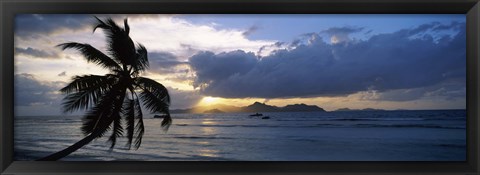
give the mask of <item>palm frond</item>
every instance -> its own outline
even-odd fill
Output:
[[[93,32],[95,32],[97,28],[106,29],[110,28],[109,27],[106,23],[98,18],[99,17],[94,16],[94,17],[97,21],[98,22],[95,26],[93,30]]]
[[[148,53],[146,47],[140,44],[139,44],[136,50],[136,59],[135,59],[133,64],[132,65],[133,70],[132,74],[135,76],[136,76],[140,73],[145,71],[149,66]]]
[[[98,101],[98,94],[100,93],[96,93],[95,90],[89,91],[85,90],[85,91],[78,92],[71,94],[67,95],[63,100],[63,111],[64,113],[73,112],[79,110],[88,110],[94,104]]]
[[[106,18],[105,21],[102,20],[95,16],[94,16],[97,21],[97,23],[92,31],[95,32],[97,28],[103,29],[106,32],[107,36],[107,37],[111,37],[116,33],[123,32],[123,29],[118,26],[111,18]]]
[[[113,116],[109,116],[113,118],[113,128],[112,133],[108,140],[111,144],[110,149],[113,149],[116,143],[117,139],[117,137],[121,137],[123,134],[123,129],[121,121],[122,121],[118,112],[116,114],[114,111]]]
[[[128,20],[129,19],[125,18],[124,21],[125,32],[128,36],[130,28],[129,29]]]
[[[103,53],[92,46],[88,44],[85,44],[73,42],[68,42],[70,43],[65,43],[57,45],[57,47],[61,47],[63,49],[61,50],[71,49],[75,49],[81,52],[81,54],[85,57],[88,62],[91,62],[96,64],[104,68],[111,70],[118,70],[122,68],[112,59]]]
[[[123,134],[123,129],[121,121],[122,121],[121,117],[122,109],[126,94],[126,87],[120,85],[119,92],[115,97],[114,104],[112,111],[112,113],[109,117],[113,119],[113,124],[112,128],[113,128],[111,135],[108,140],[111,144],[110,150],[111,149],[113,149],[116,143],[117,137],[121,137]]]
[[[144,106],[148,109],[153,113],[163,113],[167,115],[162,122],[162,126],[166,131],[172,122],[169,112],[170,98],[168,91],[163,85],[153,80],[147,78],[141,77],[135,78],[135,82],[142,91],[140,94],[140,98],[142,99]]]
[[[87,110],[88,109],[98,102],[99,98],[107,91],[111,88],[111,84],[115,83],[116,80],[114,76],[108,75],[104,76],[94,75],[87,75],[83,76],[77,76],[73,77],[73,81],[69,84],[60,90],[62,92],[69,95],[64,97],[62,105],[63,105],[63,112],[73,112],[77,110],[83,109]]]
[[[127,21],[125,19],[125,29],[119,27],[111,18],[107,18],[104,22],[98,18],[96,18],[98,22],[94,29],[94,32],[98,28],[104,29],[107,36],[108,50],[110,54],[114,57],[114,59],[118,61],[124,65],[132,65],[134,59],[136,54],[135,50],[135,46],[132,40],[129,36],[129,29]],[[128,32],[126,31],[128,27]]]
[[[135,77],[135,85],[143,91],[139,94],[146,108],[150,110],[152,113],[157,112],[166,113],[168,112],[168,108],[170,104],[170,97],[167,89],[161,84],[155,81],[148,78],[141,77],[137,77],[136,79]]]
[[[85,115],[81,129],[85,135],[90,134],[94,132],[99,132],[101,133],[99,137],[102,137],[107,130],[108,132],[111,128],[110,124],[116,120],[120,120],[119,116],[121,109],[123,100],[125,97],[125,90],[123,90],[122,86],[116,83],[109,91],[103,94],[98,103]]]
[[[122,113],[125,121],[126,121],[127,141],[126,147],[127,146],[129,150],[130,149],[134,135],[135,127],[135,100],[131,99],[128,99],[124,104],[124,109]]]
[[[98,137],[98,138],[101,137],[112,128],[110,126],[113,121],[113,117],[109,117],[112,113],[112,104],[108,102],[113,102],[113,98],[108,100],[106,98],[100,103],[99,103],[94,107],[86,114],[82,120],[82,125],[81,129],[84,135],[88,135],[93,133],[96,132],[100,133]]]
[[[137,122],[135,126],[135,146],[134,144],[135,149],[137,149],[141,146],[142,140],[145,130],[143,120],[143,114],[141,109],[141,105],[139,101],[138,96],[135,100],[135,118]]]
[[[167,113],[164,117],[161,123],[161,126],[162,128],[165,132],[168,131],[168,130],[172,123],[172,119],[169,112],[167,112]]]
[[[82,90],[87,89],[93,86],[98,87],[96,86],[105,85],[106,88],[108,86],[104,84],[110,84],[114,83],[115,80],[116,82],[116,75],[111,74],[108,74],[104,75],[91,75],[75,76],[72,78],[72,82],[71,82],[66,86],[64,88],[60,89],[61,92],[65,94],[69,94],[73,92],[78,92]]]

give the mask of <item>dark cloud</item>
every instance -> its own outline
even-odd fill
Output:
[[[365,28],[361,27],[352,27],[347,26],[343,27],[334,27],[321,31],[324,33],[332,35],[341,34],[349,34],[359,32],[363,30]]]
[[[367,35],[373,32],[373,30],[369,30],[364,33],[366,35]]]
[[[256,25],[252,25],[252,26],[247,29],[247,30],[242,33],[245,37],[246,36],[250,35],[260,29],[260,27]]]
[[[16,46],[15,51],[16,54],[25,55],[31,56],[37,58],[55,59],[57,59],[59,58],[59,54],[54,52],[49,52],[33,48],[29,47],[25,48],[21,48],[17,47]]]
[[[416,100],[422,98],[443,98],[448,100],[452,100],[462,98],[464,99],[466,94],[466,84],[465,79],[459,79],[446,81],[432,86],[416,88],[409,89],[405,89],[393,90],[380,93],[373,97],[367,100],[388,101],[407,101]]]
[[[59,72],[58,76],[66,76],[66,71],[64,71],[60,73]]]
[[[150,67],[149,71],[159,73],[175,73],[182,72],[186,71],[184,69],[180,70],[174,68],[180,65],[185,65],[188,63],[180,61],[179,61],[177,57],[171,53],[165,52],[151,52],[147,54],[149,58]]]
[[[18,74],[14,75],[15,103],[16,106],[21,106],[44,105],[48,105],[58,103],[60,99],[60,95],[56,94],[59,88],[62,84],[62,82],[57,82],[43,83],[39,81],[31,74],[27,74]]]
[[[251,52],[247,53],[238,49],[237,51],[227,52],[229,53],[224,52],[219,54],[215,54],[212,52],[201,52],[193,56],[188,60],[191,66],[195,71],[197,76],[193,84],[195,87],[199,87],[205,84],[228,83],[226,82],[220,82],[216,80],[227,80],[230,78],[236,77],[244,75],[250,71],[252,67],[257,64],[257,57]],[[227,91],[230,89],[223,89]]]
[[[444,24],[437,22],[431,22],[433,23],[424,24],[412,29],[407,30],[407,29],[399,31],[401,33],[405,33],[406,35],[410,35],[410,37],[431,37],[434,39],[443,39],[435,36],[441,36],[443,35],[438,35],[439,33],[442,34],[455,31],[465,30],[465,23],[457,22],[453,22],[449,24]]]
[[[80,15],[73,14],[69,15],[65,14],[50,14],[46,15],[34,14],[24,14],[20,15],[17,15],[15,19],[15,36],[26,37],[37,35],[47,35],[60,30],[81,30],[86,28],[87,26],[91,28],[94,21],[93,15]]]
[[[456,30],[457,34],[451,36],[447,35],[439,36],[427,33],[434,29],[438,29],[439,25],[434,23],[420,26],[391,33],[374,35],[367,40],[361,40],[351,43],[328,44],[317,34],[310,34],[307,42],[301,42],[293,49],[277,50],[270,55],[259,59],[252,53],[238,51],[216,54],[209,52],[203,52],[189,58],[192,69],[196,74],[194,85],[200,88],[200,92],[205,95],[233,98],[253,97],[268,98],[302,97],[325,96],[344,96],[363,91],[374,90],[380,93],[394,90],[418,88],[433,86],[452,80],[464,86],[466,75],[466,41],[465,24],[461,22],[443,30]],[[426,94],[434,89],[425,89],[424,92],[411,92],[412,96]],[[347,30],[336,28],[328,31],[335,31],[354,32],[363,29]],[[400,99],[391,95],[382,98],[393,100],[408,100],[411,98]],[[445,86],[445,92],[453,92],[449,87]],[[423,34],[422,37],[411,37],[417,34]],[[437,43],[434,37],[439,38]]]
[[[147,14],[143,15],[137,14],[127,15],[117,14],[119,15],[89,14],[21,14],[16,16],[15,21],[15,35],[22,38],[29,37],[35,37],[38,35],[48,35],[54,33],[58,31],[69,31],[88,30],[93,31],[93,25],[96,21],[95,16],[102,18],[100,19],[109,17],[115,20],[123,20],[124,18],[135,19],[158,17],[158,15],[152,14],[153,15]]]
[[[463,28],[461,27],[465,24],[455,21],[449,24],[433,23],[435,24],[432,29],[432,31],[436,31],[453,30],[459,30]]]
[[[446,97],[447,100],[464,99],[465,99],[466,95],[466,83],[465,79],[460,79],[457,81],[452,81],[441,84],[433,88],[431,88],[423,95],[426,97]]]
[[[365,28],[361,27],[352,27],[348,26],[346,27],[335,27],[324,30],[320,33],[324,33],[326,34],[331,38],[332,42],[338,43],[339,42],[345,42],[350,40],[350,34],[360,32]]]
[[[257,56],[261,55],[264,50],[269,48],[273,48],[275,49],[281,47],[286,43],[284,42],[276,42],[270,45],[266,45],[261,47],[260,48],[257,52]],[[296,45],[298,44],[297,42]]]

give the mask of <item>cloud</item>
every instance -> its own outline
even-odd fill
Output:
[[[145,15],[138,14],[126,15],[122,14],[110,15],[99,14],[95,15],[85,14],[21,14],[16,16],[15,21],[15,35],[21,37],[34,37],[38,35],[49,35],[54,34],[58,32],[64,32],[87,31],[92,31],[94,26],[93,25],[96,21],[96,19],[92,17],[96,16],[101,19],[109,17],[115,20],[122,20],[125,18],[142,20],[143,19],[154,18],[159,15],[155,15],[143,14]]]
[[[214,83],[218,80],[225,80],[231,77],[239,76],[244,74],[248,72],[251,68],[257,64],[257,59],[255,55],[251,52],[248,53],[240,50],[236,51],[228,52],[224,52],[217,54],[212,53],[214,52],[202,52],[195,55],[190,58],[189,62],[191,66],[195,71],[197,76],[193,84],[195,88],[196,87],[201,87],[205,85]]]
[[[464,27],[462,27],[464,24],[460,22],[454,21],[449,24],[433,23],[432,24],[434,25],[432,29],[430,30],[434,31],[438,31],[453,30],[460,30]]]
[[[148,54],[150,66],[149,71],[156,73],[174,73],[179,72],[174,68],[180,65],[185,65],[188,63],[181,61],[179,61],[177,57],[171,53],[167,52],[150,52]]]
[[[188,91],[167,87],[170,96],[172,100],[171,101],[171,108],[169,109],[183,109],[190,108],[197,105],[199,101],[204,97],[201,95],[196,91]]]
[[[33,48],[29,47],[25,48],[21,48],[17,47],[15,49],[15,53],[20,55],[24,55],[36,58],[56,59],[59,57],[59,54],[54,52],[49,52]]]
[[[41,82],[36,79],[34,75],[30,74],[22,73],[24,74],[15,74],[14,78],[15,100],[15,106],[23,106],[46,105],[50,105],[56,103],[58,104],[62,96],[57,91],[65,84],[62,82]]]
[[[260,29],[260,27],[256,25],[252,25],[252,26],[247,29],[247,30],[242,33],[244,36],[248,36]]]
[[[187,20],[170,16],[162,16],[157,18],[148,20],[132,20],[131,27],[131,37],[137,41],[147,46],[150,51],[159,52],[169,52],[177,56],[178,59],[184,61],[199,51],[210,51],[216,53],[233,51],[239,49],[251,52],[256,52],[261,46],[273,44],[278,41],[266,40],[249,40],[244,34],[245,30],[237,29],[223,28],[210,24],[195,24]],[[253,31],[255,27],[251,29]]]
[[[359,32],[363,30],[365,28],[361,27],[356,27],[347,26],[343,27],[335,27],[329,28],[325,30],[322,31],[322,32],[333,35],[336,34],[347,34]]]
[[[360,100],[386,101],[394,101],[399,102],[416,100],[421,99],[444,99],[448,100],[465,99],[466,93],[466,84],[465,79],[460,78],[458,79],[448,80],[432,86],[422,87],[407,89],[401,89],[389,90],[382,92],[375,90],[371,90],[358,93],[357,95]]]
[[[373,35],[368,40],[362,40],[352,43],[344,43],[328,44],[317,34],[310,34],[307,42],[302,42],[292,49],[280,49],[273,52],[268,56],[257,59],[253,53],[241,51],[226,52],[217,54],[209,52],[203,52],[191,57],[189,61],[193,71],[196,72],[195,85],[203,95],[232,98],[256,97],[261,98],[313,97],[322,96],[345,96],[364,91],[375,91],[379,93],[396,90],[400,94],[402,89],[410,89],[434,86],[450,80],[460,84],[466,82],[466,45],[465,23],[458,23],[461,25],[452,25],[443,30],[455,30],[457,34],[440,36],[429,33],[432,29],[439,29],[436,24],[424,25],[391,33]],[[383,99],[396,100],[407,100],[414,99],[384,93]],[[413,97],[427,92],[408,92]],[[356,30],[344,30],[345,33],[360,31],[360,28]],[[343,31],[338,28],[325,31]],[[420,33],[423,37],[411,37]],[[434,38],[439,38],[437,42]]]
[[[80,15],[52,14],[47,15],[33,14],[22,14],[16,16],[15,21],[15,35],[21,37],[33,37],[36,35],[42,35],[51,34],[57,31],[67,30],[72,31],[81,30],[93,23],[92,16],[90,15]]]
[[[57,75],[60,76],[66,76],[66,71],[64,71],[59,74]]]
[[[268,45],[263,46],[259,48],[259,50],[255,53],[260,57],[267,56],[274,51],[280,49],[287,48],[286,43],[284,42],[275,42],[275,43]],[[296,41],[298,42],[292,45],[296,45],[295,46],[301,41]]]
[[[145,44],[151,51],[168,51],[176,55],[186,59],[192,55],[190,51],[207,50],[216,52],[229,51],[239,49],[251,51],[257,51],[261,46],[277,42],[266,40],[250,40],[244,36],[244,32],[251,33],[258,29],[258,26],[253,26],[246,30],[234,29],[220,29],[216,26],[212,25],[202,25],[194,24],[186,20],[176,17],[176,15],[160,14],[117,14],[113,15],[95,14],[24,14],[15,16],[15,36],[24,40],[28,39],[32,40],[41,38],[43,40],[53,37],[54,35],[65,37],[70,40],[72,35],[78,34],[87,35],[92,35],[93,27],[97,20],[92,16],[96,16],[102,19],[109,17],[115,20],[119,24],[123,24],[123,19],[128,17],[131,30],[130,36],[136,41]],[[189,47],[185,48],[186,42]],[[67,33],[68,36],[61,36]]]
[[[362,27],[351,27],[347,26],[345,27],[333,27],[322,31],[321,33],[325,33],[325,34],[329,35],[331,43],[338,43],[345,42],[350,40],[349,35],[353,33],[361,32],[364,28]]]

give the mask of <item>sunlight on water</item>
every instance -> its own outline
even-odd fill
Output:
[[[210,143],[211,142],[204,141],[195,142],[198,144],[203,145],[209,145]]]
[[[205,125],[213,125],[218,124],[218,122],[212,121],[202,121],[201,123]]]
[[[217,157],[220,156],[216,154],[220,151],[207,149],[201,149],[203,150],[199,150],[200,156],[211,157]]]

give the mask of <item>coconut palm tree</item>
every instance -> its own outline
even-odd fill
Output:
[[[75,49],[81,53],[88,62],[94,63],[110,71],[107,75],[91,75],[75,76],[71,82],[59,91],[66,95],[63,100],[63,108],[64,112],[73,112],[79,110],[86,110],[81,129],[86,137],[69,147],[39,160],[58,160],[86,145],[95,139],[103,136],[111,131],[108,141],[112,150],[115,146],[116,142],[119,137],[126,136],[128,150],[133,145],[135,149],[139,148],[141,144],[144,131],[143,116],[140,101],[142,102],[144,107],[154,113],[162,113],[166,116],[161,123],[161,127],[166,130],[170,125],[172,121],[170,117],[169,110],[170,98],[167,89],[161,84],[151,79],[140,76],[149,66],[146,48],[140,44],[135,45],[129,35],[130,29],[126,18],[124,21],[124,28],[119,27],[112,19],[101,20],[95,16],[97,23],[93,30],[94,33],[97,28],[103,29],[107,37],[107,44],[108,55],[103,53],[97,49],[88,44],[72,42],[64,43],[57,46],[63,49]]]

